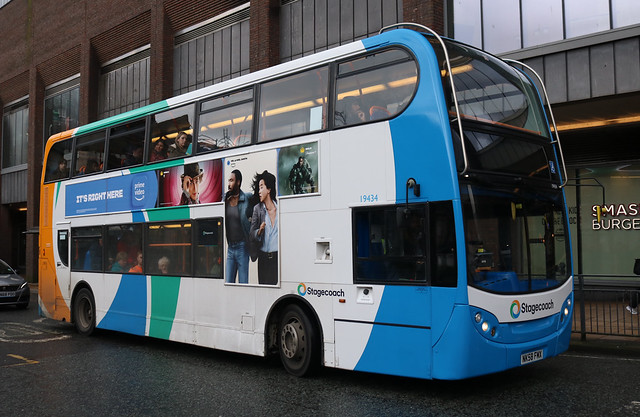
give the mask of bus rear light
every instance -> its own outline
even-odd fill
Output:
[[[488,321],[487,323],[486,321],[482,323],[482,331],[486,332],[489,328],[489,326]]]
[[[482,317],[480,313],[476,313],[475,315],[475,319],[476,323],[480,323],[482,319]]]

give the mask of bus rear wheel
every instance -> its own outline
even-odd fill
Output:
[[[82,288],[77,294],[73,306],[74,320],[74,324],[77,331],[80,335],[88,336],[92,334],[95,328],[95,303],[93,295],[87,288]]]
[[[320,363],[318,335],[316,328],[301,307],[297,305],[290,305],[285,310],[280,322],[279,331],[278,335],[279,339],[278,343],[280,356],[284,368],[291,374],[299,377],[312,374],[316,371]]]

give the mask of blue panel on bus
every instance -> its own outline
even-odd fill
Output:
[[[155,207],[158,191],[158,182],[154,171],[121,176],[68,185],[66,189],[66,195],[65,216],[70,216],[90,214],[99,214],[112,212],[136,210]]]
[[[420,70],[420,81],[413,102],[400,117],[395,117],[389,121],[392,139],[396,184],[396,198],[398,203],[404,203],[407,196],[409,201],[434,201],[455,199],[459,195],[455,162],[448,110],[443,91],[439,65],[434,50],[424,36],[408,30],[393,30],[393,39],[410,48],[415,55]],[[406,193],[406,183],[412,177],[421,187],[421,196],[414,196],[413,192]],[[366,48],[374,47],[369,40],[362,40]]]
[[[354,370],[422,378],[430,378],[431,350],[431,330],[420,328],[386,325],[374,325],[366,347]]]
[[[135,223],[144,223],[146,220],[144,214],[144,212],[140,211],[135,211],[133,212],[132,213],[132,221]]]
[[[123,274],[115,297],[107,313],[97,327],[100,328],[125,332],[137,335],[145,335],[147,306],[147,289],[146,276],[142,275],[135,275]]]
[[[395,324],[415,326],[430,327],[431,323],[431,287],[421,286],[389,286],[385,287],[377,314],[376,313],[375,323]]]

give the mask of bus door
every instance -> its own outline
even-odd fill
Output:
[[[53,289],[55,292],[54,297],[56,306],[65,305],[63,298],[63,293],[68,293],[70,281],[70,268],[69,259],[71,234],[70,233],[70,223],[57,224],[56,234],[54,238],[56,239],[55,264],[56,277]]]

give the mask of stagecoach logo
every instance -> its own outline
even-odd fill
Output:
[[[517,319],[521,313],[526,313],[532,315],[532,316],[539,312],[542,312],[548,310],[553,310],[554,306],[554,302],[551,298],[548,302],[537,303],[533,304],[521,303],[517,300],[513,301],[510,308],[510,314],[513,319]]]
[[[306,294],[307,289],[305,284],[304,283],[300,283],[298,287],[298,291],[299,295],[303,296],[307,295]]]
[[[298,285],[298,294],[301,296],[309,295],[319,297],[344,297],[345,295],[344,290],[340,289],[341,290],[335,290],[315,289],[311,287],[307,287],[303,282]]]
[[[512,318],[515,319],[519,317],[520,313],[520,304],[518,300],[514,300],[512,304],[511,303],[510,313]]]

